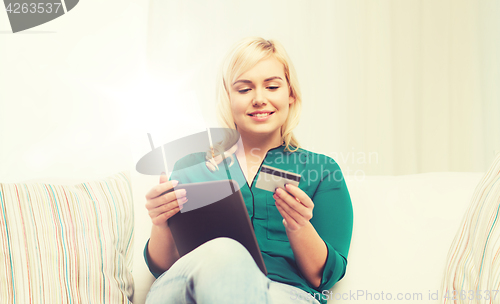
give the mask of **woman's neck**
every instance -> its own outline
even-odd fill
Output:
[[[282,139],[279,133],[273,136],[266,135],[262,136],[241,134],[240,140],[245,152],[247,159],[259,159],[259,160],[263,159],[267,152],[271,149],[280,146],[282,143]]]
[[[256,136],[245,136],[241,134],[241,136],[238,142],[238,147],[236,151],[236,155],[249,185],[251,184],[257,171],[268,151],[273,148],[280,146],[282,143],[281,137],[277,138],[268,135],[260,138]]]

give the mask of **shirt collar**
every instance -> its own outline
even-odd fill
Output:
[[[283,141],[281,145],[275,147],[268,150],[268,153],[273,152],[283,152],[287,154],[291,154],[291,152],[287,151],[285,151],[286,145],[284,141]],[[297,150],[296,152],[298,152]]]

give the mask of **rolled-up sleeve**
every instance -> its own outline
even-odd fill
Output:
[[[353,223],[353,211],[350,196],[341,170],[337,163],[330,159],[332,163],[329,165],[328,170],[325,170],[320,183],[312,198],[314,203],[313,216],[311,222],[320,236],[326,244],[328,252],[326,261],[322,276],[321,283],[317,289],[319,291],[330,289],[337,282],[345,276],[347,264],[347,258],[351,240]]]
[[[156,278],[157,278],[163,273],[155,271],[151,266],[150,264],[148,250],[149,238],[148,241],[146,243],[145,247],[143,251],[143,255],[145,260],[145,262],[152,275]]]
[[[169,180],[176,180],[180,182],[181,183],[185,183],[189,182],[189,179],[185,175],[183,170],[178,169],[178,167],[187,167],[180,161],[174,165],[174,169],[171,175],[170,176]],[[147,266],[150,271],[155,278],[158,278],[162,273],[163,272],[158,272],[153,269],[150,262],[149,257],[148,248],[149,242],[149,238],[145,245],[143,252],[144,259]]]

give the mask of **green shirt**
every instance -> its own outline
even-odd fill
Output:
[[[260,167],[252,183],[248,185],[237,159],[234,155],[234,164],[230,166],[230,158],[226,158],[226,165],[220,163],[218,171],[212,172],[205,166],[205,153],[194,153],[183,158],[176,163],[170,179],[177,180],[181,183],[189,183],[229,179],[236,180],[240,186],[240,190],[244,199],[268,273],[269,279],[295,286],[311,294],[322,303],[326,303],[331,294],[326,292],[321,296],[321,292],[329,289],[345,275],[349,248],[351,239],[353,222],[353,214],[350,196],[339,165],[331,158],[327,156],[300,149],[293,153],[284,151],[284,145],[268,150],[262,164],[302,175],[299,186],[314,202],[313,216],[310,221],[327,246],[328,253],[320,286],[314,289],[300,272],[286,234],[285,228],[282,222],[283,218],[275,206],[275,201],[272,197],[273,193],[254,187],[261,169]],[[144,256],[149,268],[146,243]],[[161,273],[152,273],[157,278]]]

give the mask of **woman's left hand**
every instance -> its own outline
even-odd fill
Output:
[[[273,196],[278,210],[283,217],[283,223],[287,231],[297,231],[309,223],[313,213],[314,204],[310,197],[301,189],[291,184],[286,184],[286,191],[280,188],[277,188]]]

